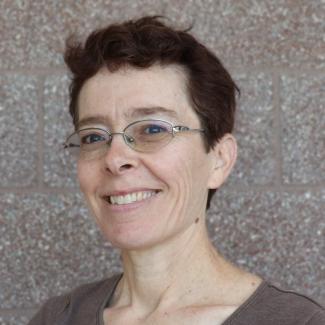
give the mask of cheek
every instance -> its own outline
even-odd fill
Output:
[[[208,189],[208,183],[209,173],[211,163],[207,154],[197,145],[198,149],[195,150],[195,146],[186,146],[182,145],[169,152],[165,152],[164,154],[160,153],[160,158],[152,159],[151,170],[156,172],[156,176],[160,178],[164,182],[171,192],[172,195],[176,195],[181,198],[181,201],[193,200],[193,196],[204,196]]]
[[[77,175],[80,187],[83,193],[87,193],[87,192],[91,191],[92,188],[94,183],[92,180],[96,179],[95,178],[94,172],[95,168],[90,168],[90,166],[84,162],[79,160],[77,166]]]
[[[184,179],[183,181],[184,191],[187,195],[186,199],[189,201],[188,204],[199,209],[203,208],[205,211],[205,201],[207,196],[208,190],[208,181],[210,177],[211,161],[206,153],[198,149],[196,150],[192,150],[190,154],[183,156],[182,163],[182,167],[179,173],[182,173]]]
[[[174,166],[173,171],[176,178],[185,183],[189,186],[202,185],[206,182],[210,167],[210,162],[208,156],[198,144],[191,146],[186,146],[187,150],[180,150],[176,151],[177,155],[174,154],[175,159],[167,162],[166,166]]]

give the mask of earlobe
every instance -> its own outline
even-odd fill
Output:
[[[229,134],[225,134],[218,142],[212,150],[213,160],[214,167],[212,170],[210,179],[208,185],[210,189],[215,189],[220,187],[225,181],[229,175],[236,161],[237,157],[237,143],[233,135]]]

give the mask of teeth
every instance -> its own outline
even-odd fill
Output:
[[[134,202],[143,200],[148,198],[155,194],[155,191],[143,191],[139,192],[136,192],[125,195],[109,196],[109,201],[111,204],[115,204],[119,205],[132,203]]]

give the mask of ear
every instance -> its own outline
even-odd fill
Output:
[[[212,156],[212,164],[213,162],[210,178],[208,184],[208,189],[216,189],[220,187],[225,181],[229,175],[232,169],[235,164],[237,157],[237,144],[236,140],[233,135],[229,134],[225,134],[216,144],[213,149],[211,149],[210,153]]]

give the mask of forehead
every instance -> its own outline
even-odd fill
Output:
[[[160,66],[162,65],[156,65],[146,69],[139,69],[128,67],[120,69],[113,73],[105,69],[100,70],[95,76],[91,78],[85,83],[80,92],[78,105],[79,109],[79,121],[96,116],[104,116],[112,120],[139,117],[142,115],[166,115],[172,118],[186,120],[196,118],[196,115],[192,109],[187,89],[187,78],[185,70],[181,67],[176,65]]]

